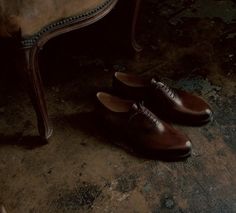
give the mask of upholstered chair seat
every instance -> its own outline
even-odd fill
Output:
[[[8,37],[13,38],[21,49],[19,58],[21,61],[19,67],[27,77],[28,82],[26,82],[31,99],[37,115],[39,133],[42,138],[47,139],[52,135],[52,126],[49,120],[40,73],[38,63],[38,56],[45,43],[52,38],[58,35],[87,26],[101,19],[113,9],[119,0],[0,0],[0,39]],[[132,2],[131,6],[133,9],[130,28],[133,33],[134,31],[137,15],[138,7],[140,0],[124,0],[125,3]],[[136,43],[131,40],[132,45]]]
[[[23,39],[36,39],[41,36],[46,32],[55,30],[57,28],[90,18],[108,7],[116,1],[112,0],[20,0],[0,0],[0,37],[6,37],[13,36],[17,33],[20,32]]]

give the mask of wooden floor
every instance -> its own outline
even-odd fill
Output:
[[[191,8],[176,1],[154,1],[148,0],[142,5],[139,39],[144,47],[144,51],[134,57],[128,57],[107,39],[104,32],[109,21],[105,20],[83,31],[58,38],[49,43],[43,52],[41,58],[42,72],[45,84],[49,110],[54,126],[54,134],[48,145],[43,143],[37,137],[35,118],[31,105],[23,89],[18,85],[18,79],[10,82],[13,68],[6,75],[0,74],[0,201],[5,207],[8,213],[51,213],[72,212],[157,213],[173,212],[178,213],[236,213],[236,95],[236,43],[234,18],[236,5],[233,1],[210,1],[206,4],[200,0],[196,0]],[[193,145],[193,155],[184,162],[164,162],[140,158],[115,145],[118,141],[116,136],[108,137],[105,130],[101,131],[98,123],[93,116],[95,91],[109,90],[113,71],[122,71],[142,74],[148,76],[157,76],[172,85],[203,96],[211,104],[214,111],[214,121],[204,127],[193,127],[175,126],[191,138]],[[100,40],[104,34],[105,44],[97,39],[89,40],[96,33]],[[112,41],[120,41],[118,36],[114,36]],[[209,9],[214,7],[214,11]]]

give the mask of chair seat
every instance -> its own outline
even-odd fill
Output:
[[[73,21],[73,19],[80,19],[82,20],[90,17],[98,11],[104,8],[112,2],[112,0],[23,0],[19,1],[13,0],[0,0],[0,37],[7,37],[12,36],[16,33],[20,31],[23,38],[30,37],[41,31],[44,27],[54,23],[55,27],[58,23],[55,22],[62,21],[62,22]]]

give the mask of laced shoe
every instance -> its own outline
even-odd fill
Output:
[[[138,101],[143,100],[145,104],[150,110],[163,119],[177,123],[189,125],[201,125],[207,123],[213,119],[211,108],[207,102],[200,97],[192,94],[188,92],[177,89],[170,88],[168,85],[153,78],[151,79],[146,79],[139,76],[124,73],[120,72],[116,72],[113,78],[113,84],[114,92],[120,96],[125,98],[132,99]]]
[[[106,125],[107,131],[111,132],[118,136],[122,136],[127,146],[134,151],[147,157],[166,160],[178,160],[186,158],[191,155],[191,143],[188,137],[170,125],[161,120],[141,103],[137,103],[134,101],[121,99],[121,98],[102,92],[97,93],[97,97],[100,107],[100,117]]]

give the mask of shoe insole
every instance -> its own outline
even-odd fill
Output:
[[[123,73],[121,72],[116,72],[115,75],[115,77],[123,83],[129,86],[134,87],[145,87],[147,85],[147,81],[140,77],[135,75]]]
[[[131,108],[134,103],[133,101],[125,100],[122,99],[118,97],[110,95],[110,94],[102,92],[98,92],[97,95],[97,97],[99,100],[105,107],[114,112],[128,112]]]

